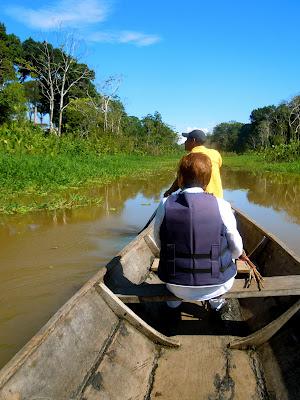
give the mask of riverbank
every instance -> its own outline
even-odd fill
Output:
[[[161,156],[113,155],[91,155],[79,156],[57,155],[53,157],[46,155],[26,155],[0,154],[0,213],[6,214],[23,213],[40,210],[51,210],[65,208],[71,208],[94,204],[100,204],[103,199],[85,193],[87,188],[105,185],[122,177],[131,176],[141,176],[153,175],[157,172],[170,170],[174,172],[179,159],[178,155]]]
[[[253,171],[283,173],[300,174],[300,160],[295,161],[279,162],[272,162],[264,160],[261,155],[257,154],[245,154],[241,155],[223,154],[223,166],[236,170]]]
[[[0,153],[0,214],[24,213],[41,210],[69,209],[87,205],[100,204],[103,200],[89,189],[106,185],[120,178],[128,176],[133,177],[142,175],[146,179],[148,174],[154,176],[156,172],[169,171],[174,174],[181,154],[162,156],[119,155],[99,155],[95,154],[83,155],[76,155],[58,154],[54,156],[47,155],[11,154]],[[223,154],[223,166],[235,170],[270,172],[296,174],[300,174],[300,161],[286,162],[266,162],[260,155],[254,154],[239,155]]]

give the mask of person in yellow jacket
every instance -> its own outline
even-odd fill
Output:
[[[206,188],[206,192],[214,194],[216,197],[223,198],[223,192],[221,179],[220,174],[220,168],[222,165],[222,159],[220,153],[216,150],[205,147],[204,144],[207,138],[206,134],[201,130],[194,130],[188,133],[183,133],[182,135],[187,138],[185,142],[185,150],[191,153],[202,153],[207,155],[211,159],[212,165],[212,173],[210,181]],[[168,196],[174,192],[179,189],[178,183],[176,178],[171,187],[164,193],[164,197]]]

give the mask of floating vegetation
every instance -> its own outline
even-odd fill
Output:
[[[45,155],[9,154],[0,153],[0,213],[9,214],[20,213],[24,214],[32,211],[65,209],[102,204],[102,200],[94,189],[110,183],[123,177],[140,177],[141,172],[146,180],[158,171],[175,170],[178,160],[178,156],[166,156],[162,157],[146,156],[112,155],[114,156],[103,155],[99,156],[93,155],[78,156],[58,155],[54,157]],[[109,211],[117,211],[112,207]],[[150,205],[149,202],[142,205]]]

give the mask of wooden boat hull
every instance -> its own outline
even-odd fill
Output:
[[[297,333],[297,316],[283,329],[257,351],[247,351],[228,349],[227,344],[237,338],[247,324],[247,329],[257,329],[266,324],[295,302],[295,297],[257,298],[234,300],[232,304],[233,314],[226,320],[217,320],[203,307],[187,305],[179,322],[176,315],[170,315],[164,304],[154,303],[136,305],[129,308],[113,294],[133,284],[137,290],[143,282],[150,285],[154,278],[149,272],[155,251],[147,238],[151,231],[150,226],[113,259],[107,266],[107,270],[100,271],[75,294],[7,365],[0,371],[0,400],[51,399],[55,400],[90,399],[265,399],[272,395],[274,399],[296,399],[300,388],[298,380],[290,378],[290,372],[295,373],[299,356],[299,337]],[[257,253],[256,258],[266,276],[300,275],[299,259],[275,238],[265,232],[242,214],[238,212],[237,217],[247,250],[252,251],[265,235],[269,239]]]

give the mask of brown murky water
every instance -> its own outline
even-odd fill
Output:
[[[173,177],[169,174],[155,176],[149,181],[143,178],[133,181],[128,179],[100,189],[93,188],[94,195],[101,197],[103,201],[102,206],[55,212],[39,213],[22,216],[0,216],[0,240],[1,248],[0,271],[0,367],[6,363],[55,312],[58,308],[74,294],[84,282],[88,279],[134,237],[156,208],[162,192],[170,183]],[[300,177],[269,174],[254,174],[227,170],[223,170],[222,176],[226,199],[245,212],[269,231],[276,235],[298,254],[300,254]]]

